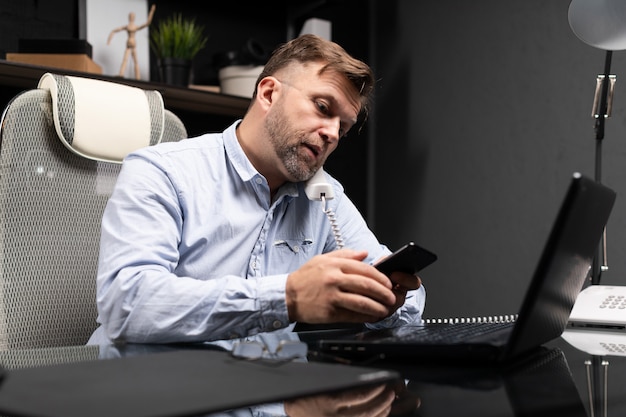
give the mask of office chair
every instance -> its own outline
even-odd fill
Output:
[[[12,99],[3,112],[0,127],[0,350],[84,345],[96,326],[96,278],[101,216],[120,169],[123,157],[134,149],[166,141],[175,141],[187,137],[186,129],[178,117],[164,108],[160,93],[107,81],[47,73],[41,78],[38,88],[21,93]]]

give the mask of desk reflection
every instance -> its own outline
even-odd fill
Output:
[[[293,398],[283,398],[279,401],[223,411],[204,415],[213,417],[316,416],[350,416],[379,417],[440,416],[461,415],[536,417],[563,415],[574,417],[586,417],[587,413],[563,353],[559,348],[544,349],[504,368],[445,366],[441,364],[379,362],[367,366],[397,371],[402,379],[382,384],[373,384],[316,395]],[[87,361],[122,358],[181,350],[219,350],[228,351],[235,341],[225,341],[212,344],[172,345],[145,345],[129,344],[6,351],[0,353],[0,361],[7,370]],[[251,339],[264,343],[270,351],[275,348],[284,340],[299,341],[297,333],[281,333],[259,335]],[[310,361],[320,361],[318,357],[311,357]]]
[[[211,417],[224,416],[288,416],[292,417],[313,416],[392,416],[396,417],[423,416],[448,416],[452,415],[483,416],[545,417],[550,416],[587,417],[584,405],[571,376],[569,368],[562,351],[558,349],[543,349],[536,354],[506,368],[450,367],[438,365],[426,365],[414,366],[395,364],[385,364],[402,372],[406,379],[382,385],[378,385],[328,394],[305,397],[278,404],[269,404],[210,415]]]
[[[407,389],[403,380],[395,383],[383,384],[330,394],[307,397],[285,402],[284,407],[286,415],[293,417],[355,416],[371,417],[380,416],[396,416],[413,415],[419,408],[422,400]]]
[[[426,416],[470,415],[532,417],[554,416],[587,417],[584,405],[573,379],[563,352],[556,348],[542,348],[533,354],[507,366],[489,368],[467,366],[469,367],[420,366],[406,369],[404,375],[409,381],[407,389],[412,392],[418,392],[421,400],[421,415]]]
[[[415,393],[408,390],[405,380],[399,380],[389,383],[366,386],[329,393],[287,400],[283,402],[265,404],[205,415],[212,417],[243,417],[247,416],[264,417],[277,417],[281,416],[290,417],[328,417],[332,416],[355,417],[380,417],[391,416],[398,417],[415,415],[420,405],[420,400]],[[142,345],[130,344],[101,346],[99,357],[103,359],[119,358],[137,355],[181,349],[213,349],[229,351],[234,344],[243,341],[255,341],[263,344],[271,351],[275,351],[282,341],[299,341],[298,335],[292,332],[283,333],[277,332],[239,339],[209,343],[189,345]]]
[[[623,380],[622,375],[617,369],[613,377],[618,377],[618,381],[613,381],[610,385],[609,368],[613,357],[626,357],[626,335],[622,329],[610,329],[603,330],[599,328],[567,328],[562,335],[562,339],[579,351],[588,354],[583,361],[585,368],[586,392],[592,416],[607,416],[610,405],[607,400],[611,395],[610,390],[616,391],[620,394],[620,398],[624,398]]]

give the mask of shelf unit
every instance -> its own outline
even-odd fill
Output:
[[[123,84],[135,86],[143,89],[159,91],[163,96],[165,107],[173,111],[180,110],[216,115],[239,117],[243,116],[251,100],[241,97],[228,95],[197,89],[180,87],[166,84],[88,73],[72,71],[64,69],[46,67],[0,60],[0,85],[27,89],[36,88],[39,80],[44,73],[48,72],[86,77],[117,82]]]

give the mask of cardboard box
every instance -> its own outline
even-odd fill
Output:
[[[62,54],[40,53],[6,53],[6,60],[9,61],[41,66],[64,69],[89,73],[102,74],[102,67],[97,64],[86,54]]]

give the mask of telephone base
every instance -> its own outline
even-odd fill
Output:
[[[626,287],[622,286],[592,285],[580,292],[570,315],[567,328],[570,329],[583,330],[587,329],[594,330],[620,332],[626,333]]]
[[[567,327],[561,336],[564,340],[574,347],[590,354],[600,356],[626,356],[626,287],[622,286],[592,285],[580,292],[570,315]]]

